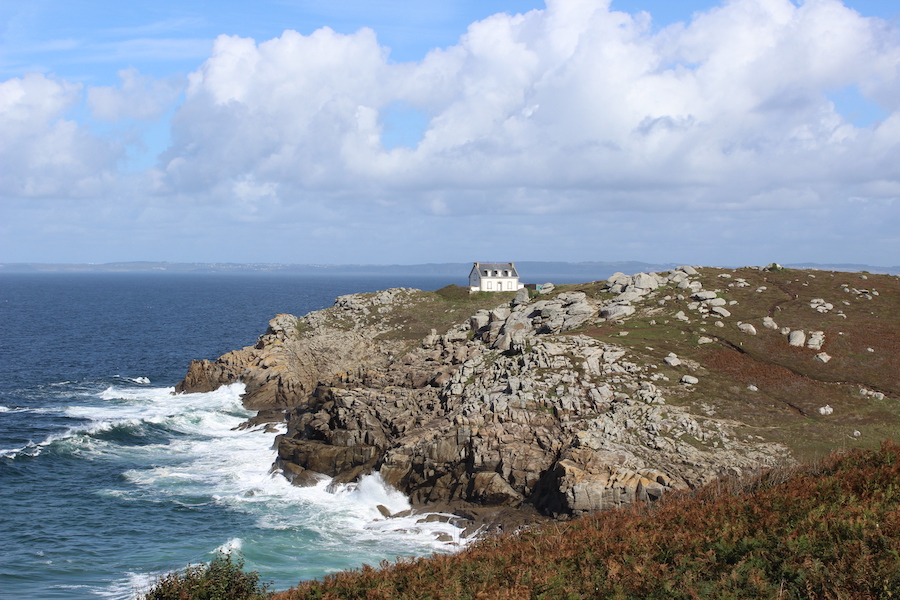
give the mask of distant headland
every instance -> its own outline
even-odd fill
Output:
[[[266,263],[125,261],[105,263],[0,263],[0,274],[9,273],[194,273],[249,274],[256,273],[343,276],[391,276],[404,275],[445,277],[452,276],[466,277],[471,267],[471,262],[378,265],[374,264],[300,264]],[[677,266],[676,263],[651,263],[636,261],[600,261],[578,262],[548,261],[516,261],[516,265],[524,281],[539,282],[545,279],[557,282],[577,282],[602,280],[617,272],[631,273],[668,271]],[[900,274],[900,266],[877,266],[862,264],[822,264],[808,262],[784,264],[789,268],[892,274]],[[716,265],[723,267],[735,267],[739,265]]]

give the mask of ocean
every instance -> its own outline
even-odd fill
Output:
[[[209,561],[216,551],[238,551],[249,568],[276,589],[285,589],[303,580],[400,557],[455,551],[459,543],[438,541],[438,533],[459,534],[443,523],[416,524],[416,518],[383,520],[376,507],[380,503],[397,512],[408,506],[405,496],[386,487],[377,475],[329,492],[324,484],[309,488],[293,487],[271,470],[274,434],[234,429],[251,414],[240,404],[241,384],[202,394],[174,394],[174,387],[183,377],[192,358],[213,359],[230,350],[254,344],[274,315],[286,312],[298,315],[330,306],[338,295],[400,286],[435,289],[458,281],[444,277],[322,277],[266,274],[44,273],[0,275],[0,599],[130,599],[147,590],[154,578],[172,570]]]

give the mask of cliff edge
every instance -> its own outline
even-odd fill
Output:
[[[247,426],[286,423],[287,431],[277,436],[277,467],[298,486],[326,476],[345,483],[376,470],[420,507],[532,507],[546,515],[563,518],[643,500],[654,500],[673,489],[699,486],[722,475],[739,475],[821,453],[838,445],[872,446],[898,429],[900,414],[893,399],[900,395],[898,277],[825,272],[787,271],[773,264],[768,268],[722,269],[682,267],[665,273],[616,274],[606,281],[505,294],[473,293],[453,285],[433,293],[403,288],[338,297],[333,307],[301,316],[277,315],[257,343],[214,360],[193,361],[178,392],[208,391],[237,380],[246,383],[244,406],[259,413]]]

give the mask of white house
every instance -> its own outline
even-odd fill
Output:
[[[469,275],[470,292],[487,291],[514,291],[526,287],[520,282],[514,263],[483,263],[475,262]]]

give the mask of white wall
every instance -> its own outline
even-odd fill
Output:
[[[513,278],[504,278],[482,277],[479,287],[477,279],[473,278],[470,279],[470,287],[472,291],[515,291],[525,286],[519,283],[517,279]],[[502,289],[497,287],[502,285]]]

